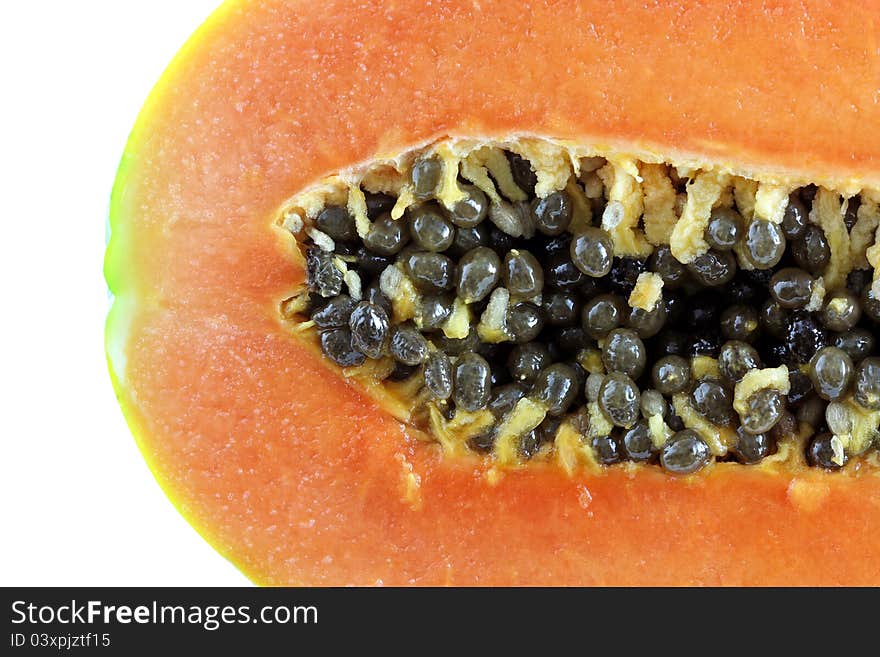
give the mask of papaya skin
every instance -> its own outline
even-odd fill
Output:
[[[673,154],[766,179],[794,177],[856,186],[880,187],[880,58],[876,48],[880,3],[778,3],[766,11],[756,4],[670,2],[651,9],[625,2],[534,2],[529,11],[502,1],[352,4],[238,0],[225,3],[187,43],[151,94],[130,136],[113,190],[105,274],[115,300],[107,320],[106,351],[115,389],[136,440],[160,485],[198,532],[256,583],[269,585],[746,584],[767,585],[880,585],[880,479],[872,468],[831,474],[805,469],[778,471],[721,463],[687,479],[616,466],[599,475],[541,465],[495,472],[480,459],[450,459],[395,420],[282,327],[277,306],[305,279],[290,237],[274,226],[276,208],[296,191],[334,171],[448,136],[540,135],[631,151]]]

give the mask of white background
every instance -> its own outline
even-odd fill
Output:
[[[3,1],[0,7],[0,251],[0,335],[2,339],[0,425],[3,449],[0,453],[0,585],[243,585],[249,582],[195,533],[165,498],[138,452],[113,396],[103,352],[103,324],[109,303],[101,269],[109,193],[127,135],[146,96],[178,48],[217,4],[219,0],[26,0],[22,2]]]

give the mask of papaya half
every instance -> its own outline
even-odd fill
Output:
[[[231,0],[220,7],[182,49],[151,94],[130,136],[113,190],[105,273],[114,300],[106,324],[106,353],[117,396],[143,455],[166,494],[200,534],[256,583],[267,585],[879,585],[880,574],[880,466],[878,462],[880,266],[880,2],[634,3],[615,0],[378,2]]]

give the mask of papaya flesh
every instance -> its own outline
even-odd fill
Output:
[[[294,241],[278,224],[279,212],[291,198],[339,173],[449,139],[508,140],[541,137],[606,153],[634,153],[657,162],[679,162],[779,186],[812,183],[849,195],[880,189],[880,105],[877,101],[878,56],[865,36],[878,21],[878,4],[781,3],[772,10],[750,5],[671,3],[651,8],[620,2],[534,3],[530,12],[504,2],[369,5],[329,2],[319,8],[282,1],[226,2],[186,45],[154,90],[134,128],[114,187],[106,275],[115,299],[107,323],[107,355],[117,394],[140,448],[164,490],[198,531],[257,584],[880,584],[880,478],[868,460],[835,474],[807,467],[760,467],[718,462],[692,477],[676,478],[654,468],[564,469],[546,462],[500,467],[490,458],[452,458],[395,417],[363,387],[339,373],[282,321],[278,307],[300,289],[307,275]]]

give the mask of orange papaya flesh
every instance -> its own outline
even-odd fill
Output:
[[[108,359],[121,404],[147,460],[164,489],[194,527],[256,582],[268,584],[814,584],[879,583],[880,481],[869,466],[839,475],[793,468],[755,470],[721,463],[692,478],[676,479],[651,469],[565,472],[548,464],[499,470],[483,459],[449,459],[387,413],[282,326],[277,306],[305,280],[289,239],[275,225],[277,210],[291,195],[335,172],[448,136],[499,138],[527,134],[702,163],[770,181],[805,180],[844,190],[879,187],[880,113],[875,96],[877,57],[862,37],[878,8],[854,4],[851,11],[785,4],[768,16],[758,7],[668,5],[651,10],[617,3],[538,4],[530,16],[503,2],[356,8],[330,3],[319,13],[293,2],[226,3],[186,46],[152,94],[131,136],[114,190],[106,273],[115,300],[106,327]]]

